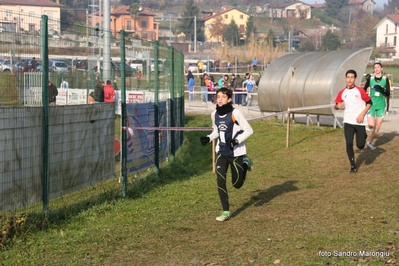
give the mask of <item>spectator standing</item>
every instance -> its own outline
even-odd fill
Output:
[[[244,80],[242,85],[243,91],[246,91],[246,85],[249,79],[249,73],[246,73],[245,78],[245,80]],[[246,94],[242,94],[242,105],[245,106],[247,105],[247,96]]]
[[[48,88],[49,104],[51,106],[55,106],[56,104],[56,97],[58,94],[58,90],[56,86],[50,81],[48,81]]]
[[[238,73],[235,80],[235,84],[233,88],[235,92],[237,92],[235,96],[235,102],[237,105],[241,105],[242,103],[242,86],[243,82],[239,74]]]
[[[200,75],[201,82],[200,80],[200,85],[203,92],[203,102],[206,103],[207,101],[207,84],[208,74],[204,73],[201,77]]]
[[[114,88],[111,84],[111,81],[109,80],[107,80],[106,85],[104,87],[104,102],[115,102],[115,96],[116,94]]]
[[[215,86],[214,81],[212,76],[209,77],[207,74],[207,82],[208,92],[213,92],[209,94],[208,95],[208,102],[214,103],[215,98],[213,93],[215,90]]]
[[[104,102],[104,86],[103,82],[99,81],[99,83],[98,81],[94,90],[93,97],[96,103]]]
[[[230,87],[230,82],[229,77],[226,73],[223,77],[222,82],[222,87],[224,87],[230,89],[231,85]]]
[[[220,70],[220,60],[218,57],[215,61],[215,72],[219,72]]]
[[[255,87],[256,89],[256,80],[255,82],[253,74],[250,74],[249,77],[248,81],[246,83],[246,87],[248,103],[247,104],[248,107],[252,105],[252,92],[253,94]]]
[[[198,70],[199,73],[203,73],[203,63],[200,59],[197,64]]]
[[[31,67],[30,72],[36,72],[37,64],[37,62],[34,56],[31,61]]]
[[[217,83],[218,88],[224,87],[223,86],[223,75],[220,75],[220,77]]]
[[[194,80],[194,76],[191,71],[192,70],[189,70],[187,76],[187,86],[189,93],[189,99],[190,101],[194,99],[194,84],[195,84]]]
[[[232,65],[230,61],[229,60],[227,63],[227,69],[230,74],[232,67]]]
[[[256,71],[258,63],[258,61],[256,57],[252,60],[252,66],[254,71]]]

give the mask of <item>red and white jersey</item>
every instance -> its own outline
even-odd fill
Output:
[[[344,114],[344,118],[343,122],[346,123],[356,125],[367,125],[367,121],[365,116],[362,123],[357,123],[356,119],[361,112],[365,109],[366,103],[370,101],[370,97],[366,93],[364,89],[358,86],[356,86],[350,89],[346,88],[340,90],[335,100],[335,103],[339,103],[344,102],[345,106]]]

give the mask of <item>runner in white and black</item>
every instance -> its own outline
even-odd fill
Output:
[[[365,147],[366,139],[367,137],[365,127],[367,123],[366,119],[366,115],[372,104],[371,98],[367,94],[364,89],[354,84],[358,75],[355,70],[348,70],[346,73],[346,86],[344,89],[340,90],[335,100],[335,109],[340,109],[345,108],[344,113],[344,132],[346,143],[346,150],[351,166],[350,173],[356,173],[358,170],[354,157],[353,140],[355,133],[356,135],[356,142],[357,148],[362,149]]]
[[[213,129],[212,133],[205,137],[201,137],[201,143],[205,145],[215,139],[219,139],[216,146],[217,159],[216,157],[216,169],[218,192],[222,206],[223,212],[215,219],[218,221],[224,221],[230,219],[229,200],[226,182],[227,171],[230,165],[232,177],[232,183],[234,187],[238,189],[243,185],[246,178],[247,171],[252,169],[252,163],[246,155],[246,147],[244,142],[253,132],[252,128],[245,118],[241,111],[232,107],[232,92],[229,88],[222,87],[216,91],[216,100],[217,102],[216,109],[211,115]]]

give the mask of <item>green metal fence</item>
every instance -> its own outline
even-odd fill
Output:
[[[92,189],[106,181],[122,188],[121,196],[127,196],[128,178],[147,168],[149,163],[157,174],[161,163],[166,158],[173,158],[183,141],[183,132],[156,130],[158,126],[184,127],[184,55],[172,47],[136,39],[122,31],[118,40],[111,36],[111,67],[109,73],[103,73],[103,39],[88,47],[81,40],[83,32],[92,32],[83,26],[71,25],[55,39],[50,26],[59,23],[44,16],[40,18],[40,25],[30,31],[9,27],[6,32],[0,32],[0,59],[3,70],[0,74],[0,145],[3,149],[0,153],[0,200],[0,212],[13,211],[52,211],[86,201],[98,196],[99,191]],[[104,81],[105,77],[110,79],[117,93],[115,103],[94,103],[90,95],[98,82]],[[58,86],[57,106],[50,106],[48,100],[48,80]],[[130,136],[128,132],[138,130],[127,123],[129,119],[138,123],[147,123],[151,128],[139,131],[145,133]],[[35,23],[29,14],[12,14],[20,21]],[[137,161],[132,154],[152,152],[147,161]],[[141,152],[143,146],[143,134],[152,138],[145,140],[154,145]],[[133,138],[134,152],[128,153],[129,138]],[[149,109],[145,115],[133,115],[135,110]]]

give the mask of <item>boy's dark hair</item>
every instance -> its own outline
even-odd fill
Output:
[[[347,71],[345,75],[345,77],[349,74],[354,74],[354,77],[357,78],[357,72],[355,70],[351,69]]]
[[[111,81],[109,80],[107,80],[106,83],[107,85],[111,85]]]
[[[376,62],[373,64],[373,68],[375,65],[380,65],[381,68],[383,68],[382,64],[380,63],[382,62]]]
[[[232,91],[229,89],[225,87],[222,87],[218,89],[217,88],[216,95],[220,92],[223,94],[225,94],[229,97],[227,98],[232,98]]]

